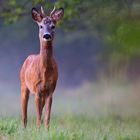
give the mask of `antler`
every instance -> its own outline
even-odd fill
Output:
[[[45,13],[43,7],[41,5],[41,12],[44,17],[45,15]]]
[[[54,7],[51,13],[50,12],[50,17],[52,17],[52,16],[56,10],[56,9],[55,5]]]

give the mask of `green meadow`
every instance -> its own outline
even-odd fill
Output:
[[[20,118],[9,117],[6,118],[4,117],[0,119],[0,140],[140,140],[140,118],[122,118],[117,116],[99,117],[91,118],[83,116],[79,116],[69,115],[68,116],[58,117],[59,116],[54,116],[52,117],[51,126],[49,132],[44,128],[44,125],[39,129],[36,128],[36,125],[35,118],[29,118],[29,122],[27,128],[25,129],[22,128]]]

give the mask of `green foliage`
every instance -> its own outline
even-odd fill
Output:
[[[122,52],[129,55],[130,56],[139,55],[140,53],[140,38],[139,40],[140,36],[140,22],[133,22],[131,21],[127,23],[123,23],[118,29],[116,35],[116,40],[122,45],[120,46],[124,46],[121,49]]]
[[[29,16],[31,7],[38,5],[42,5],[46,8],[44,9],[51,11],[54,5],[58,8],[62,6],[65,10],[63,21],[59,22],[59,25],[62,25],[64,30],[72,30],[70,29],[82,30],[86,32],[90,32],[94,35],[101,37],[106,43],[107,41],[107,46],[112,46],[105,49],[109,50],[110,55],[116,53],[121,53],[122,56],[125,55],[130,58],[140,55],[140,46],[139,48],[140,43],[139,39],[140,29],[140,19],[139,21],[140,14],[139,16],[140,10],[140,2],[136,0],[100,0],[88,0],[84,1],[78,0],[58,0],[54,2],[50,1],[50,0],[46,2],[45,0],[30,0],[32,1],[24,0],[20,1],[14,0],[5,0],[7,1],[2,0],[2,4],[1,8],[0,15],[4,20],[6,24],[16,22],[21,18],[25,16]]]
[[[121,21],[118,25],[114,30],[114,32],[109,34],[106,36],[105,37],[106,42],[111,44],[109,45],[112,46],[110,49],[114,53],[119,53],[118,57],[119,55],[119,58],[121,54],[122,58],[127,57],[131,58],[130,59],[140,55],[140,39],[139,41],[140,35],[140,22],[138,21]]]
[[[72,17],[76,17],[78,14],[76,7],[79,3],[80,5],[80,0],[69,0],[71,1],[64,0],[60,0],[53,3],[51,1],[39,0],[33,0],[29,1],[25,0],[20,1],[20,2],[16,0],[6,0],[8,1],[3,1],[2,10],[1,9],[0,17],[3,17],[6,24],[12,23],[17,21],[19,19],[24,17],[22,16],[26,16],[30,15],[30,11],[33,6],[42,5],[47,9],[53,10],[51,9],[55,6],[54,5],[58,8],[62,7],[65,8],[65,22],[71,22],[72,18]]]

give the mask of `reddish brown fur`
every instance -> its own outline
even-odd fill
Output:
[[[53,50],[52,41],[47,41],[49,42],[43,42],[41,47],[40,45],[40,54],[36,55],[30,55],[25,61],[21,69],[20,75],[21,83],[21,93],[22,113],[22,120],[24,127],[26,127],[27,121],[27,107],[29,95],[29,92],[31,92],[35,94],[35,98],[37,114],[37,126],[40,127],[41,123],[41,116],[43,108],[46,101],[46,107],[45,124],[48,129],[49,127],[50,113],[51,109],[52,99],[52,95],[55,89],[56,84],[58,76],[57,65],[53,56]]]
[[[40,127],[41,123],[41,117],[43,108],[46,102],[45,127],[49,128],[50,115],[51,111],[52,99],[53,93],[55,89],[58,77],[57,65],[53,56],[53,48],[52,43],[54,35],[54,29],[56,22],[60,20],[63,17],[64,11],[63,7],[57,10],[54,8],[55,9],[51,12],[50,16],[45,16],[45,14],[43,8],[41,8],[42,13],[38,12],[37,8],[32,8],[31,12],[33,20],[38,24],[39,28],[40,49],[40,53],[37,55],[30,55],[25,61],[21,69],[20,75],[21,85],[21,96],[22,114],[22,118],[23,126],[26,127],[27,123],[27,109],[29,94],[30,92],[34,94],[35,94],[35,98],[37,117],[37,126]]]

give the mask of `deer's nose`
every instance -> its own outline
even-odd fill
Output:
[[[51,35],[47,34],[46,34],[42,37],[46,39],[51,39]]]

